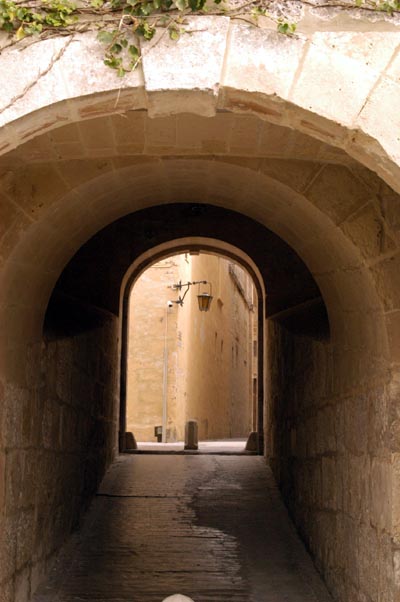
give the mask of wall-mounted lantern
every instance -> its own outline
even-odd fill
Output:
[[[213,297],[212,294],[212,286],[210,282],[204,280],[202,281],[196,281],[184,283],[180,281],[176,284],[172,285],[172,289],[181,291],[183,287],[187,287],[182,297],[181,294],[177,299],[170,302],[178,304],[183,307],[183,302],[186,295],[189,290],[190,286],[194,285],[198,285],[199,289],[198,296],[197,294],[199,309],[201,311],[209,311]],[[201,291],[201,285],[208,285],[208,291]]]

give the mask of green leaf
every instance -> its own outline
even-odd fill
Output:
[[[170,28],[169,33],[170,39],[175,41],[179,40],[180,36],[180,35],[179,31],[175,28]]]
[[[122,66],[122,59],[116,57],[112,55],[106,55],[108,56],[104,59],[104,63],[111,68],[118,70],[123,67]]]
[[[110,32],[105,30],[100,30],[97,35],[97,39],[101,42],[106,44],[110,44],[114,39],[114,34]]]
[[[12,23],[8,22],[4,22],[3,26],[1,27],[7,32],[12,32],[14,28]]]
[[[28,12],[26,8],[25,8],[22,7],[17,9],[16,14],[17,19],[22,20],[26,17],[27,13]]]
[[[21,25],[17,30],[15,35],[17,40],[19,40],[23,39],[26,35],[26,34],[23,27]]]
[[[26,34],[31,35],[33,35],[41,33],[43,29],[43,27],[41,23],[33,23],[33,24],[25,26],[25,30]]]
[[[147,23],[149,22],[142,21],[138,26],[136,30],[137,33],[142,36],[147,40],[151,40],[153,37],[155,33],[155,28]]]
[[[141,4],[139,8],[139,14],[144,16],[148,16],[152,14],[154,10],[152,3],[148,2]]]
[[[295,32],[297,25],[294,23],[283,22],[279,22],[277,26],[277,30],[278,32],[289,36],[293,34]]]
[[[265,8],[257,7],[253,7],[251,11],[252,16],[258,17],[259,16],[265,16],[266,13],[266,9]]]
[[[132,45],[130,45],[128,49],[129,54],[132,56],[135,61],[138,60],[138,59],[140,55],[139,50],[136,46]]]
[[[119,54],[122,50],[122,45],[118,43],[115,43],[111,46],[110,51],[112,53]]]
[[[78,20],[78,17],[74,15],[73,15],[66,17],[64,20],[64,24],[66,25],[70,25],[74,23]]]
[[[181,11],[184,11],[188,6],[188,1],[186,0],[174,0],[174,3],[177,9]]]

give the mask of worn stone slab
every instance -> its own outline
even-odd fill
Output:
[[[196,113],[200,115],[209,116],[215,115],[218,90],[224,58],[229,19],[225,17],[201,17],[189,17],[184,27],[187,33],[183,33],[177,41],[172,40],[163,32],[158,32],[152,42],[140,44],[142,48],[144,78],[149,105],[148,109],[150,116],[159,116],[184,112]]]
[[[351,126],[362,108],[372,88],[379,77],[379,73],[357,60],[340,52],[340,37],[338,40],[339,50],[333,49],[327,49],[325,43],[321,43],[321,38],[317,35],[312,38],[296,82],[290,95],[289,100],[295,104],[321,116],[347,126]]]
[[[56,38],[31,45],[24,50],[16,46],[3,50],[1,57],[1,73],[7,73],[7,86],[3,85],[0,102],[0,126],[16,119],[22,115],[39,109],[65,98],[66,90],[59,67],[57,63],[72,39]],[[14,69],[17,63],[19,69]]]
[[[140,65],[133,71],[129,72],[122,78],[118,76],[116,70],[110,68],[104,64],[103,59],[105,46],[96,39],[97,32],[89,32],[73,37],[59,61],[60,70],[64,75],[66,89],[70,98],[78,97],[92,94],[99,91],[113,91],[117,98],[118,92],[123,92],[129,89],[132,97],[131,108],[136,109],[145,105],[143,73]]]
[[[400,42],[400,31],[375,31],[371,28],[369,32],[363,31],[316,31],[312,36],[312,43],[321,49],[325,49],[325,51],[339,53],[343,56],[356,61],[365,67],[379,73],[385,70],[387,66],[391,64],[393,56],[397,52]]]
[[[372,92],[361,111],[357,120],[357,125],[365,132],[374,139],[380,140],[383,147],[388,154],[397,164],[400,163],[400,115],[398,109],[400,101],[400,84],[388,78],[384,78]]]
[[[225,89],[235,89],[287,98],[302,57],[306,43],[305,36],[290,37],[280,34],[274,29],[257,28],[252,25],[241,24],[233,22],[230,27],[222,84]]]
[[[69,602],[73,599],[127,599],[145,602],[159,602],[179,592],[197,602],[216,602],[222,600],[241,602],[282,599],[300,602],[331,602],[331,598],[312,564],[289,519],[270,471],[261,457],[141,455],[129,455],[119,459],[111,468],[102,484],[82,531],[76,535],[60,559],[49,581],[37,593],[33,602]]]

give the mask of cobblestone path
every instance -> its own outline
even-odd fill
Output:
[[[288,519],[270,472],[261,456],[125,455],[119,457],[108,472],[79,532],[73,536],[63,552],[48,582],[37,594],[34,602],[159,602],[172,593],[182,593],[200,602],[327,602],[331,600]]]

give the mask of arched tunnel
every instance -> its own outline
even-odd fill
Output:
[[[143,110],[89,119],[45,132],[1,157],[0,199],[3,212],[1,314],[1,433],[0,462],[5,468],[0,500],[2,532],[0,581],[6,601],[27,601],[45,577],[56,554],[81,519],[106,470],[118,454],[123,300],[132,264],[138,272],[157,257],[157,249],[197,248],[197,239],[209,239],[217,250],[231,244],[257,268],[263,292],[260,316],[264,356],[260,398],[264,415],[264,451],[294,522],[333,595],[344,602],[353,599],[394,601],[399,591],[398,505],[399,469],[398,342],[399,322],[399,197],[381,179],[344,152],[297,131],[247,115],[222,112],[211,118],[185,114],[151,120]]]

